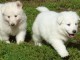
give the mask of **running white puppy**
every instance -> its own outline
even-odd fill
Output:
[[[23,42],[25,38],[26,33],[26,29],[27,23],[26,22],[27,18],[25,13],[23,11],[22,7],[22,3],[19,1],[15,1],[17,2],[10,2],[3,4],[0,5],[1,10],[0,11],[0,40],[4,40],[5,42],[10,43],[9,39],[9,35],[16,36],[17,45],[18,44],[19,44]]]
[[[34,23],[32,28],[33,34],[33,39],[35,43],[35,45],[41,46],[42,45],[41,42],[41,38],[42,38],[47,42],[50,44],[51,44],[52,48],[53,46],[54,48],[58,53],[61,57],[65,57],[69,55],[68,51],[67,51],[65,46],[64,43],[64,42],[68,40],[68,37],[74,37],[74,36],[77,31],[78,26],[78,22],[79,16],[75,13],[77,12],[70,11],[66,11],[59,13],[53,11],[49,11],[46,7],[38,7],[37,10],[41,12],[37,17]]]

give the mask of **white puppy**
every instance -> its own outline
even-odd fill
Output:
[[[26,23],[27,25],[26,20],[27,18],[25,13],[23,12],[22,5],[20,1],[15,1],[17,2],[10,2],[3,4],[0,5],[0,9],[1,7],[0,12],[0,40],[3,40],[7,42],[7,43],[11,43],[9,41],[9,35],[16,36],[16,38],[17,44],[22,43],[24,41],[26,33],[26,25],[27,27]]]
[[[49,11],[46,7],[38,7],[37,10],[41,12],[37,17],[33,25],[32,30],[33,32],[33,36],[32,36],[35,43],[35,45],[41,46],[41,38],[42,38],[47,42],[50,44],[51,44],[52,48],[53,46],[54,48],[58,53],[61,57],[65,57],[69,55],[68,51],[67,51],[65,46],[64,43],[66,40],[67,42],[68,37],[74,37],[75,33],[77,32],[78,22],[79,16],[75,13],[77,12],[70,11],[66,11],[59,13],[53,11]]]

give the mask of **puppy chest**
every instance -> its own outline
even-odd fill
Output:
[[[19,30],[19,29],[14,28],[12,29],[11,30],[10,35],[14,36],[18,34]]]

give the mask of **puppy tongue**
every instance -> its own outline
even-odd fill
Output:
[[[69,34],[69,35],[72,39],[74,36],[74,34]]]

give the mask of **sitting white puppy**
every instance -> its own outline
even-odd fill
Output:
[[[68,56],[69,55],[68,51],[67,51],[65,46],[64,43],[64,42],[68,40],[68,37],[74,37],[74,36],[77,31],[78,26],[78,22],[79,16],[75,13],[77,12],[70,11],[66,11],[59,13],[53,11],[49,11],[46,7],[38,7],[37,10],[41,12],[37,17],[33,25],[32,29],[33,33],[33,36],[32,36],[35,43],[35,45],[41,46],[41,38],[42,38],[47,42],[50,44],[51,44],[52,48],[53,46],[54,48],[58,53],[62,58],[63,56],[63,58]]]
[[[26,20],[27,18],[25,13],[23,11],[22,7],[22,3],[19,1],[15,1],[17,2],[10,2],[3,4],[0,5],[1,10],[0,11],[0,40],[2,40],[8,43],[10,43],[9,39],[9,35],[16,36],[17,45],[18,44],[19,44],[23,42],[25,38],[26,32],[26,25],[27,27],[26,23],[27,25]]]

